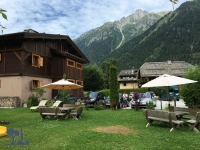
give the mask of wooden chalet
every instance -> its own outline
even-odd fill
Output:
[[[27,101],[29,96],[33,90],[34,87],[37,87],[54,82],[61,79],[64,73],[67,75],[67,79],[72,82],[76,83],[83,86],[83,64],[89,63],[88,59],[84,55],[71,39],[68,35],[53,34],[39,33],[31,29],[28,29],[23,32],[1,35],[0,36],[0,96],[19,96],[21,100],[21,104]],[[59,92],[55,90],[46,89],[46,92],[43,97],[49,99],[49,100]],[[70,92],[74,94],[78,97],[83,97],[83,89],[78,89],[77,90],[73,90]]]
[[[138,73],[138,69],[130,69],[128,70],[121,70],[118,76],[119,89],[133,89],[138,88],[137,77]]]
[[[138,78],[140,79],[140,86],[148,81],[149,81],[156,78],[157,77],[164,74],[168,74],[177,76],[182,77],[186,72],[189,67],[194,67],[194,66],[184,61],[175,61],[167,60],[169,61],[161,62],[146,62],[141,66],[139,70],[139,74]]]

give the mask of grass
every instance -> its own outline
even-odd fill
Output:
[[[38,112],[32,112],[27,108],[17,108],[13,109],[0,109],[0,121],[7,121],[11,122],[5,126],[8,128],[13,128],[19,131],[21,126],[23,127],[24,141],[28,139],[30,144],[27,146],[5,146],[5,144],[11,143],[11,136],[0,137],[0,149],[19,150],[27,149],[30,150],[44,150],[48,149],[61,150],[83,150],[81,149],[90,150],[129,150],[200,150],[200,134],[197,134],[193,131],[188,131],[189,127],[186,125],[177,129],[172,132],[169,132],[170,128],[168,125],[160,125],[156,122],[150,127],[146,128],[147,121],[144,118],[141,111],[129,110],[109,110],[111,109],[97,111],[91,108],[83,111],[82,118],[77,121],[70,119],[57,121],[53,119],[42,120]],[[116,126],[128,128],[131,132],[126,134],[117,133],[97,132],[97,128],[111,127],[109,126]],[[16,141],[19,139],[17,136]]]

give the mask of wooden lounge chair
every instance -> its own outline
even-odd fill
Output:
[[[71,117],[75,120],[79,120],[77,119],[81,118],[82,110],[83,112],[83,107],[81,106],[79,107],[78,107],[76,112],[71,113]]]
[[[199,133],[199,130],[198,130],[200,127],[200,112],[197,112],[196,115],[196,119],[187,120],[186,123],[190,126],[189,130],[193,130],[197,133]]]
[[[63,102],[58,100],[51,106],[53,107],[57,107]]]
[[[30,107],[30,110],[36,110],[41,106],[45,106],[48,100],[41,100],[38,106],[34,106]]]

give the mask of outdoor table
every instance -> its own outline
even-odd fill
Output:
[[[178,120],[181,120],[184,115],[188,115],[189,113],[190,112],[178,111],[174,111],[174,113],[175,113]]]
[[[165,111],[174,112],[178,120],[181,120],[184,115],[188,115],[189,113],[190,112],[179,111],[175,111],[163,110],[159,110],[161,111]]]
[[[65,120],[66,119],[70,117],[70,113],[72,109],[73,110],[77,108],[75,107],[59,107],[60,111],[63,111],[67,113]]]

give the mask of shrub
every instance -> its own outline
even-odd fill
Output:
[[[67,96],[69,93],[69,91],[67,90],[59,90],[58,93],[60,99],[63,103],[64,104],[68,104],[69,102],[69,100]]]
[[[147,102],[146,103],[146,109],[153,109],[154,110],[155,109],[154,106],[153,102],[151,101]]]
[[[102,105],[98,104],[94,104],[94,109],[97,110],[103,110],[104,108]]]
[[[30,106],[37,106],[39,103],[38,98],[35,94],[31,94],[28,99],[28,100],[30,104]],[[28,107],[28,104],[27,105]]]
[[[110,89],[106,89],[99,91],[105,93],[106,97],[109,96],[110,96]]]
[[[135,89],[118,89],[118,93],[124,93],[125,90],[127,94],[131,94],[129,93],[131,92],[144,93],[148,91],[148,89],[146,88],[139,88]],[[109,96],[110,94],[110,89],[104,89],[99,92],[101,92],[105,93],[106,96]],[[155,90],[154,92],[156,93]]]
[[[164,110],[169,110],[169,107],[168,106],[164,106]]]
[[[47,102],[47,106],[52,106],[54,103],[55,102]]]
[[[181,97],[183,98],[186,105],[187,106],[191,108],[195,108],[199,107],[200,103],[200,66],[196,66],[192,68],[189,68],[188,70],[183,77],[189,79],[193,80],[198,81],[197,83],[187,84],[181,85],[180,92]]]
[[[35,91],[30,95],[29,95],[27,103],[27,107],[36,106],[39,104],[39,100],[42,95],[46,92],[43,87],[37,87],[33,90]]]
[[[38,99],[39,100],[40,100],[40,96],[41,98],[43,94],[46,93],[45,89],[42,87],[36,87],[35,90],[35,95]]]
[[[28,100],[26,103],[28,108],[30,108],[32,105],[32,101],[33,100],[29,99]]]

